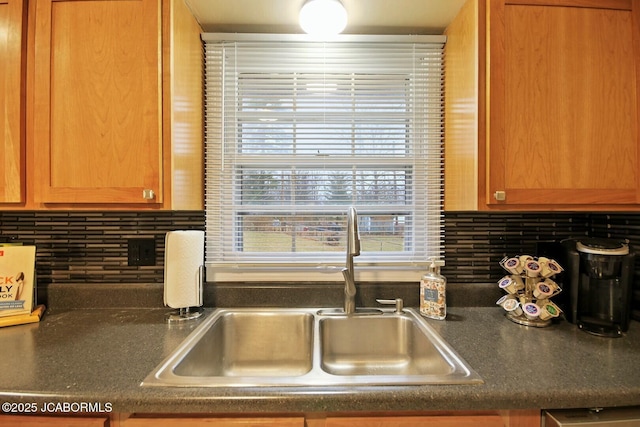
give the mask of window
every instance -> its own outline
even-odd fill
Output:
[[[208,280],[288,280],[343,280],[340,271],[345,258],[346,214],[349,205],[358,208],[362,252],[355,260],[358,280],[418,280],[430,257],[442,257],[442,200],[443,82],[442,61],[443,37],[413,37],[411,43],[392,36],[376,41],[369,37],[345,36],[331,42],[313,42],[300,37],[263,40],[247,36],[225,42],[223,35],[205,35],[206,55],[206,257]]]

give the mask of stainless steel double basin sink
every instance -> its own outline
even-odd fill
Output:
[[[378,314],[326,315],[319,309],[267,309],[242,308],[238,309],[216,309],[143,381],[142,386],[212,387],[397,385],[418,384],[467,384],[482,383],[481,379],[413,308],[405,309],[400,313],[385,311]]]

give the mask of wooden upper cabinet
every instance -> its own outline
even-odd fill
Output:
[[[25,104],[24,100],[26,60],[25,50],[26,36],[26,16],[27,10],[25,0],[0,0],[0,203],[19,203],[24,201],[25,187],[25,153]]]
[[[640,64],[634,51],[635,32],[631,1],[623,2],[618,1],[586,2],[582,8],[577,0],[570,6],[515,4],[493,1],[489,10],[489,35],[490,39],[489,76],[490,127],[488,136],[490,172],[487,199],[489,203],[501,203],[494,197],[495,191],[505,191],[505,204],[632,204],[640,202],[639,173],[640,160],[639,153],[636,63]]]
[[[470,1],[476,5],[476,41],[474,53],[478,54],[476,80],[466,78],[466,85],[477,91],[478,108],[475,116],[478,178],[475,183],[478,209],[635,209],[640,203],[640,140],[638,99],[640,95],[640,2],[628,0],[491,0]],[[461,134],[451,131],[452,147],[462,147]],[[465,204],[452,198],[449,209],[457,209]],[[449,41],[461,40],[453,25]],[[460,163],[453,151],[450,158],[452,165]],[[456,194],[455,176],[451,194]]]
[[[163,202],[162,155],[162,36],[161,3],[157,0],[84,1],[64,0],[38,0],[35,7],[34,101],[33,124],[34,128],[35,200],[41,203],[117,203],[121,204],[158,203]]]

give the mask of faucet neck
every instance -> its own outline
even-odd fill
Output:
[[[344,310],[346,314],[351,314],[355,312],[355,299],[356,291],[353,258],[360,254],[360,241],[357,223],[357,213],[355,208],[351,207],[348,212],[347,217],[347,239],[346,266],[342,271],[345,281],[345,297]]]
[[[347,221],[347,254],[352,256],[356,256],[360,255],[360,238],[358,228],[357,212],[354,207],[350,207],[348,212]]]

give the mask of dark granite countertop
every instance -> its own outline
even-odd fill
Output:
[[[140,383],[198,324],[178,325],[164,323],[165,308],[52,309],[39,324],[0,328],[0,402],[74,402],[109,403],[114,412],[202,413],[253,412],[308,412],[524,409],[640,405],[640,323],[633,321],[625,337],[616,339],[600,338],[585,333],[565,321],[540,329],[516,325],[505,318],[501,309],[496,307],[450,307],[447,321],[428,321],[438,331],[484,380],[482,385],[444,385],[363,387],[191,388],[140,387]]]

